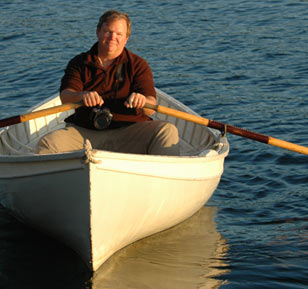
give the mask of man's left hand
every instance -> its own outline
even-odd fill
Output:
[[[143,108],[147,100],[145,96],[139,93],[132,93],[127,99],[124,104],[127,108],[134,108],[138,109]]]

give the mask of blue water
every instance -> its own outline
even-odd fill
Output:
[[[147,59],[152,68],[156,86],[189,106],[204,117],[234,125],[308,147],[308,0],[261,0],[257,1],[231,0],[201,1],[189,0],[152,2],[140,0],[126,1],[64,1],[56,0],[42,1],[0,0],[0,118],[22,113],[40,101],[57,92],[64,69],[69,59],[81,51],[85,51],[94,43],[97,20],[103,11],[113,8],[128,12],[133,22],[133,33],[127,47]],[[231,148],[220,185],[207,205],[216,208],[214,216],[216,230],[225,242],[224,254],[219,254],[211,266],[218,271],[212,279],[219,280],[221,288],[308,288],[308,157],[303,155],[228,134]],[[99,277],[92,279],[84,266],[72,251],[15,221],[2,207],[0,213],[0,288],[156,288],[151,278],[120,287]],[[187,289],[214,285],[200,276],[204,283],[188,282]],[[171,280],[165,288],[178,288],[177,283]],[[190,277],[180,273],[183,280]],[[161,278],[169,278],[162,273]],[[194,269],[193,265],[186,270]]]

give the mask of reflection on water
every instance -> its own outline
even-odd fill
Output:
[[[139,241],[127,247],[116,254],[99,269],[94,275],[92,288],[98,289],[107,288],[154,288],[166,289],[171,288],[183,289],[196,288],[216,288],[224,282],[214,277],[227,272],[228,268],[224,261],[227,251],[227,245],[225,241],[217,231],[213,219],[215,211],[214,207],[203,207],[199,212],[189,219],[182,223],[170,229]]]
[[[100,289],[105,288],[114,289],[119,288],[123,289],[134,288],[186,289],[193,288],[217,288],[224,282],[214,278],[227,272],[229,268],[225,262],[227,251],[227,246],[226,242],[217,231],[214,223],[215,207],[204,207],[192,217],[184,222],[170,229],[139,241],[123,249],[110,258],[92,277],[86,266],[81,261],[77,255],[69,249],[52,239],[23,225],[10,216],[4,208],[0,207],[0,288],[11,289],[60,288],[71,289]]]

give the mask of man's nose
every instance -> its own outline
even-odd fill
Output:
[[[116,39],[117,35],[115,32],[110,32],[109,36],[111,40],[112,38],[112,40]]]

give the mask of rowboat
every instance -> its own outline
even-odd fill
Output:
[[[74,112],[73,110],[40,117],[21,123],[5,127],[0,130],[0,203],[10,210],[18,219],[59,240],[77,252],[90,270],[95,271],[113,254],[124,247],[142,238],[170,228],[195,214],[209,199],[219,184],[229,147],[227,139],[220,131],[168,115],[156,113],[154,118],[170,121],[178,127],[180,138],[180,156],[159,156],[118,153],[93,149],[88,141],[83,150],[56,154],[37,155],[33,152],[39,138],[52,131],[65,126],[64,119]],[[186,106],[157,88],[157,103],[194,115],[198,115]],[[34,107],[31,112],[61,105],[59,96],[55,95]]]

